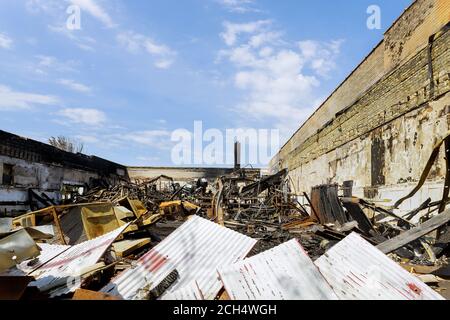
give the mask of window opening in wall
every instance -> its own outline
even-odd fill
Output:
[[[76,185],[64,184],[63,185],[61,192],[61,198],[63,203],[72,202],[72,201],[77,199],[77,197],[83,195],[85,192],[85,187],[80,185]]]
[[[3,170],[2,181],[2,185],[6,185],[10,186],[13,185],[14,180],[13,177],[13,165],[9,164],[3,164]]]

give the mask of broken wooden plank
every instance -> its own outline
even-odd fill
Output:
[[[377,248],[386,254],[396,250],[422,237],[437,229],[441,226],[450,221],[450,209],[432,218],[420,225],[414,228],[404,232],[398,236],[387,241],[377,246]]]
[[[150,243],[152,239],[148,238],[143,238],[145,239],[131,240],[125,240],[117,242],[112,245],[117,256],[118,257],[125,257],[129,255],[133,252],[137,250]]]
[[[72,300],[83,300],[81,301],[93,300],[97,301],[102,300],[121,300],[121,298],[116,296],[114,296],[100,292],[93,291],[82,289],[77,289],[74,294]]]

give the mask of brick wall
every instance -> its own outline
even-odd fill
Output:
[[[363,196],[380,196],[383,188],[403,184],[405,191],[401,188],[399,194],[406,193],[410,184],[417,180],[430,153],[433,143],[449,129],[448,113],[450,106],[449,96],[450,86],[450,32],[438,32],[449,21],[450,1],[432,0],[417,0],[394,24],[385,34],[385,38],[348,78],[298,131],[271,162],[272,169],[288,168],[297,191],[309,191],[312,186],[317,184],[353,180],[356,192]],[[434,167],[430,180],[439,183],[442,179],[443,171],[441,162]],[[432,63],[432,84],[430,80],[429,65],[430,59]],[[429,46],[429,37],[436,33],[432,46]]]

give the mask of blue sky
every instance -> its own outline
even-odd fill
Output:
[[[201,120],[205,129],[249,128],[280,129],[281,145],[372,49],[382,39],[383,33],[411,2],[411,0],[349,0],[343,1],[261,0],[1,0],[0,5],[0,129],[45,142],[50,136],[64,135],[84,142],[86,152],[124,164],[150,166],[171,165],[172,132],[181,127],[193,132],[194,121]],[[369,30],[366,25],[368,6],[373,4],[381,8],[381,30]],[[68,30],[65,24],[69,16],[66,11],[70,5],[77,5],[81,10],[81,30]]]

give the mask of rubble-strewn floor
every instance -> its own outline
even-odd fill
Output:
[[[220,177],[213,186],[204,181],[194,181],[188,186],[175,184],[170,177],[163,177],[167,182],[163,188],[158,178],[136,183],[123,182],[119,185],[93,189],[70,204],[44,208],[13,219],[1,220],[0,247],[0,281],[7,281],[10,276],[34,282],[24,282],[27,299],[47,298],[62,299],[171,299],[226,299],[224,292],[235,298],[274,299],[441,299],[450,297],[450,281],[445,271],[440,273],[441,280],[433,276],[436,270],[447,266],[448,245],[445,237],[437,237],[436,229],[448,230],[450,211],[436,212],[441,203],[428,201],[402,218],[391,208],[383,207],[359,198],[341,196],[337,185],[322,185],[313,189],[310,196],[304,195],[305,204],[299,203],[299,196],[291,192],[285,171],[266,177],[247,177],[242,170],[228,176]],[[439,286],[426,285],[423,281],[437,281]],[[0,290],[0,296],[11,294]],[[11,252],[3,248],[17,248]]]

